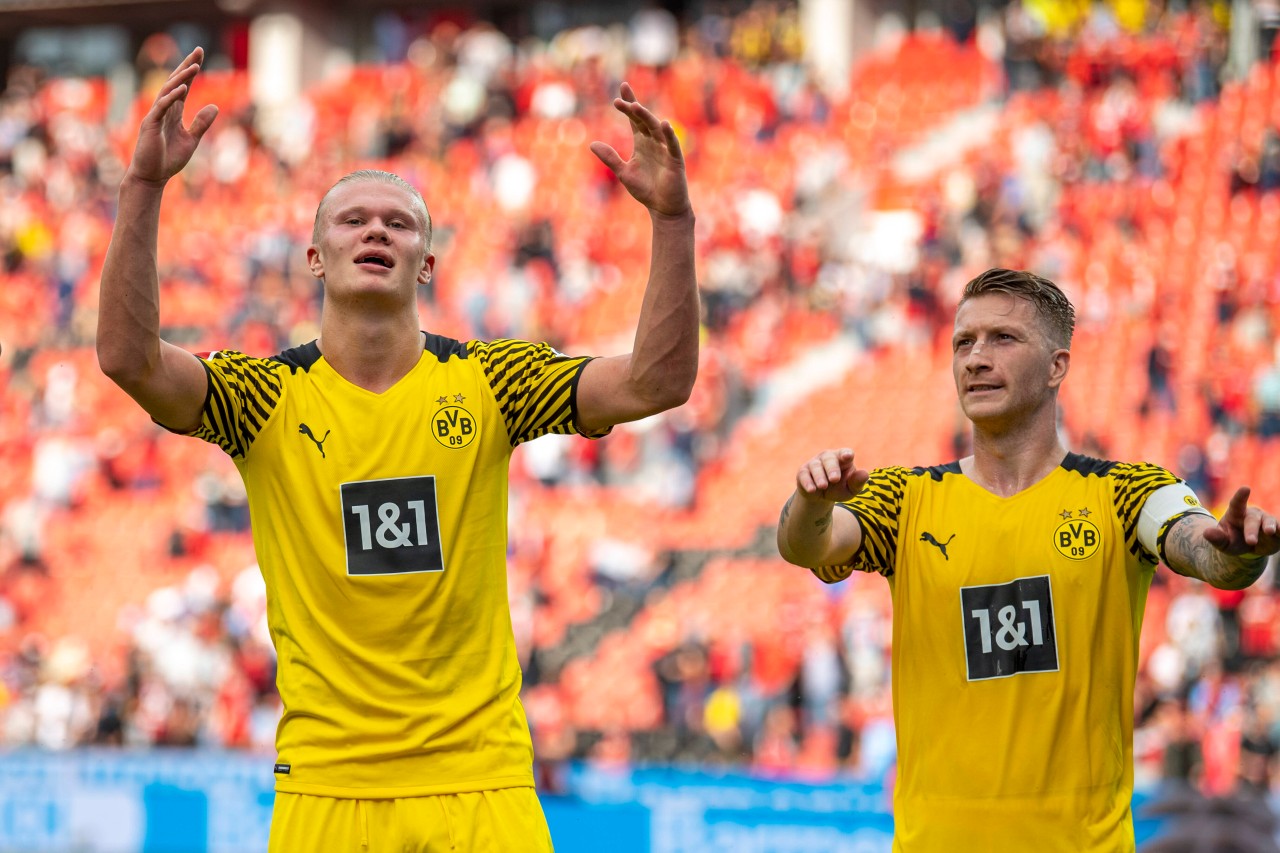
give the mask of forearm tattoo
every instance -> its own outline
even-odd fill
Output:
[[[1261,574],[1267,565],[1267,557],[1253,554],[1229,555],[1219,550],[1203,537],[1203,526],[1192,521],[1192,515],[1175,522],[1168,535],[1165,545],[1165,554],[1171,563],[1175,561],[1181,564],[1175,567],[1178,571],[1201,579],[1216,587],[1227,589],[1240,589],[1252,584]]]
[[[789,519],[792,510],[796,495],[792,494],[785,503],[781,511],[779,521],[779,528],[785,528]],[[830,509],[826,514],[819,517],[814,521],[814,526],[819,534],[825,533],[831,526],[833,521]]]

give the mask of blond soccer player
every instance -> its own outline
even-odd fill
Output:
[[[1007,853],[1011,851],[1120,853],[1136,847],[1130,809],[1133,784],[1133,690],[1144,603],[1157,563],[1222,588],[1240,589],[1254,582],[1280,544],[1275,517],[1248,505],[1249,488],[1238,489],[1221,520],[1215,519],[1183,482],[1158,465],[1099,460],[1066,451],[1057,431],[1057,394],[1068,372],[1075,311],[1056,284],[1027,272],[992,269],[968,283],[954,319],[953,374],[960,403],[973,428],[973,455],[943,466],[858,469],[851,448],[824,450],[798,469],[795,492],[782,510],[777,539],[782,556],[832,584],[859,570],[885,576],[893,601],[892,688],[899,757],[895,797],[895,850],[904,853]]]
[[[340,179],[319,203],[306,263],[325,288],[319,339],[266,358],[225,350],[201,358],[160,339],[156,264],[159,214],[164,186],[189,160],[218,111],[207,105],[184,128],[182,108],[204,57],[197,47],[172,73],[140,128],[135,154],[120,187],[118,217],[103,272],[97,347],[101,369],[167,429],[215,443],[231,457],[246,482],[256,553],[267,585],[269,626],[278,656],[278,685],[285,709],[278,730],[270,851],[549,851],[552,841],[535,793],[529,730],[519,697],[521,684],[506,595],[507,467],[515,445],[551,433],[606,434],[613,425],[670,409],[688,399],[697,369],[698,315],[691,208],[680,147],[671,127],[639,103],[626,83],[613,105],[632,125],[634,150],[629,160],[599,141],[590,147],[650,214],[653,238],[650,272],[631,353],[607,358],[568,357],[546,344],[514,340],[462,341],[420,329],[416,291],[433,273],[430,216],[419,190],[389,172],[360,171]]]

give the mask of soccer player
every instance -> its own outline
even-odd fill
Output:
[[[1249,489],[1238,489],[1221,520],[1215,520],[1185,483],[1155,464],[1106,461],[1066,452],[1056,426],[1058,389],[1068,374],[1075,310],[1056,284],[1027,272],[993,269],[968,282],[955,315],[952,374],[962,408],[973,427],[973,455],[949,464],[925,468],[858,468],[851,448],[825,450],[799,467],[795,491],[782,510],[777,537],[781,556],[832,584],[859,570],[885,576],[893,601],[892,687],[899,754],[895,799],[895,852],[924,853],[1035,851],[1133,851],[1135,844],[1130,807],[1133,783],[1133,689],[1145,598],[1157,563],[1220,588],[1243,588],[1254,582],[1280,544],[1276,518],[1248,505]]]
[[[271,851],[417,850],[550,851],[550,836],[533,787],[532,752],[506,595],[507,468],[515,445],[551,433],[603,436],[614,425],[669,409],[687,400],[697,370],[698,300],[695,281],[692,213],[680,147],[670,125],[639,104],[627,83],[612,104],[632,125],[634,151],[629,161],[600,141],[590,148],[650,212],[653,238],[651,268],[631,354],[595,359],[567,356],[544,344],[507,340],[463,342],[420,330],[415,292],[432,276],[431,223],[423,198],[411,185],[389,173],[361,171],[340,179],[319,203],[307,262],[325,289],[319,339],[264,359],[228,350],[200,358],[160,339],[156,257],[161,199],[166,182],[185,167],[218,110],[206,105],[183,127],[183,104],[204,57],[198,47],[173,71],[141,125],[134,155],[120,188],[118,217],[103,271],[97,347],[101,368],[162,426],[217,444],[231,456],[247,486],[255,547],[268,590],[268,614],[284,711],[278,730]]]

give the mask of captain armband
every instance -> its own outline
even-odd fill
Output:
[[[1174,522],[1187,515],[1198,514],[1214,518],[1212,514],[1202,506],[1194,492],[1183,482],[1160,487],[1146,498],[1138,520],[1137,535],[1139,541],[1149,552],[1168,565],[1164,552],[1165,539]]]

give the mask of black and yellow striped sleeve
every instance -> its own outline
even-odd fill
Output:
[[[583,368],[590,358],[565,356],[547,344],[505,339],[489,342],[472,341],[468,344],[469,354],[479,359],[502,412],[511,446],[548,434],[580,433],[589,437],[607,435],[608,429],[589,434],[578,429],[577,386]]]
[[[830,584],[836,583],[849,577],[853,571],[852,565],[830,565],[828,566],[820,566],[812,569],[813,574],[825,583]]]
[[[243,458],[273,412],[282,394],[278,362],[255,358],[234,351],[216,352],[202,361],[209,376],[209,391],[203,411],[201,425],[193,435],[220,447],[233,458]]]
[[[877,573],[887,577],[893,574],[895,566],[900,513],[909,469],[898,467],[874,469],[866,485],[852,500],[839,505],[857,516],[862,532],[862,541],[858,550],[847,564],[820,567],[813,570],[815,575],[825,582],[833,583],[848,577],[853,571]]]
[[[1125,536],[1126,545],[1132,554],[1152,566],[1159,561],[1160,555],[1151,553],[1139,542],[1138,531],[1139,518],[1146,500],[1155,491],[1163,487],[1181,482],[1181,480],[1164,468],[1150,463],[1116,463],[1109,472],[1114,484],[1114,500],[1117,513],[1121,521]],[[1165,530],[1160,533],[1162,542]]]

